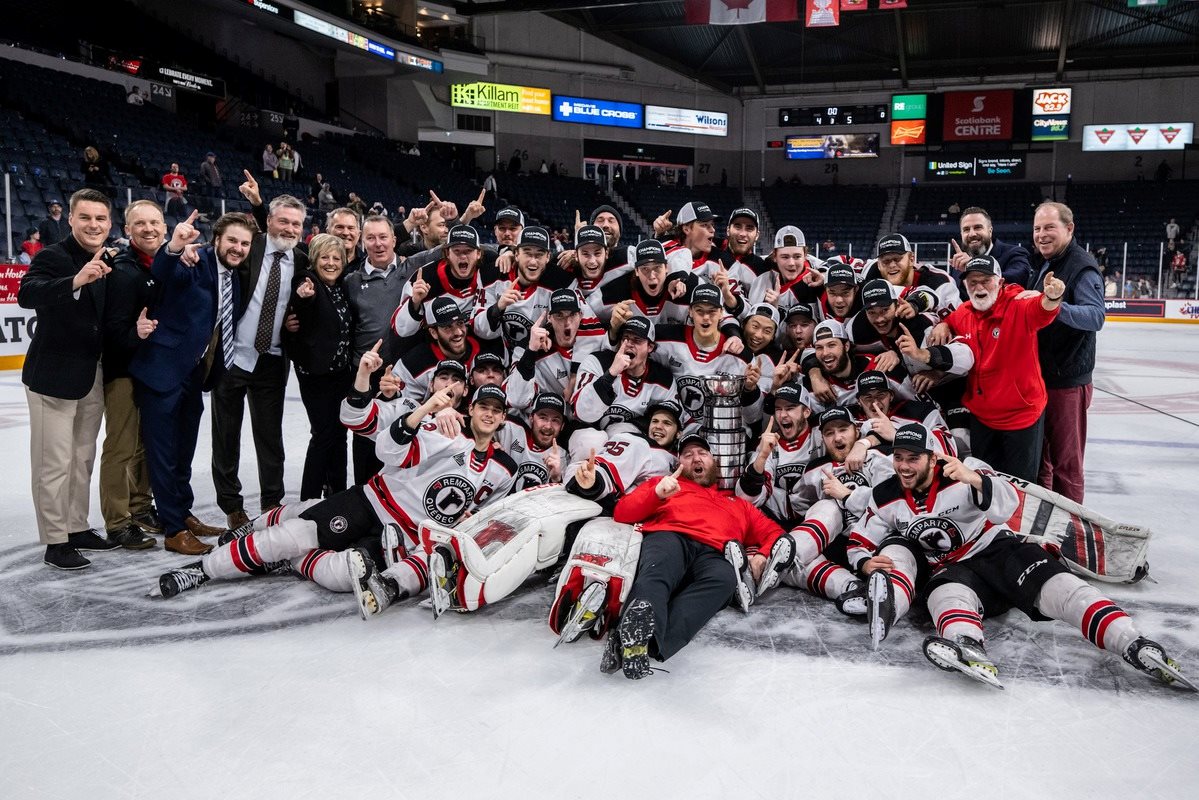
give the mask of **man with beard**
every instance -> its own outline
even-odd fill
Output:
[[[963,301],[967,298],[962,276],[965,265],[972,256],[991,255],[999,262],[1005,284],[1031,288],[1032,272],[1028,252],[1021,244],[1008,244],[994,239],[992,220],[987,211],[979,207],[969,207],[963,211],[959,221],[962,245],[952,240],[954,252],[950,262],[958,280]]]
[[[857,377],[858,403],[859,409],[855,410],[859,417],[866,416],[861,425],[861,438],[855,443],[853,452],[845,459],[851,468],[857,468],[865,459],[868,451],[878,448],[889,454],[896,430],[906,424],[919,422],[932,432],[938,451],[956,456],[957,450],[954,437],[939,408],[933,403],[915,399],[902,399],[896,402],[895,389],[884,373],[877,370],[868,370]]]
[[[496,433],[496,441],[499,447],[511,456],[517,466],[511,492],[515,493],[524,489],[549,483],[561,482],[563,478],[563,451],[558,442],[565,423],[565,403],[561,395],[542,392],[535,396],[527,420],[512,413]]]
[[[912,247],[905,237],[897,233],[884,235],[878,242],[878,254],[876,263],[866,271],[863,282],[880,277],[899,289],[898,299],[906,301],[912,306],[911,314],[918,312],[934,313],[943,318],[962,302],[956,285],[948,273],[927,265],[918,264]]]
[[[726,273],[735,288],[735,293],[744,298],[748,293],[756,276],[752,270],[715,245],[715,216],[708,205],[695,201],[685,204],[676,215],[677,225],[663,245],[669,272],[689,274],[709,282],[715,282],[719,273]]]
[[[414,208],[407,219],[402,223],[407,234],[414,236],[413,240],[405,242],[397,248],[398,255],[403,259],[438,247],[446,241],[450,224],[459,217],[455,203],[441,200],[431,191],[431,202],[422,209]]]
[[[455,301],[465,315],[473,313],[477,301],[485,286],[500,277],[492,270],[481,270],[482,252],[478,232],[470,225],[454,225],[442,250],[443,256],[436,264],[419,268],[403,288],[401,300],[392,317],[392,328],[401,339],[408,339],[419,334],[422,322],[428,317],[430,304],[437,297],[448,296]]]
[[[732,210],[729,219],[723,249],[738,262],[748,267],[757,277],[769,272],[770,266],[765,259],[758,255],[754,251],[760,232],[758,213],[746,206]]]
[[[665,251],[661,242],[651,239],[639,242],[634,249],[634,258],[632,274],[603,283],[593,297],[598,299],[593,307],[598,317],[613,331],[617,330],[627,321],[635,316],[643,316],[654,322],[682,322],[686,317],[684,294],[699,281],[683,270],[670,272]]]
[[[776,232],[772,254],[767,264],[773,267],[755,278],[748,293],[749,304],[764,302],[777,306],[782,312],[796,305],[815,303],[821,296],[821,288],[825,283],[825,278],[818,269],[821,261],[809,257],[803,232],[795,226],[785,226]]]
[[[963,403],[973,416],[971,423],[971,453],[997,470],[1035,483],[1040,462],[1046,402],[1046,389],[1035,339],[1037,332],[1055,320],[1065,289],[1051,271],[1044,277],[1044,291],[1039,293],[1004,284],[997,261],[991,256],[976,256],[966,263],[963,275],[970,299],[945,319],[935,340],[956,337],[968,345],[976,362],[967,376]]]
[[[895,475],[873,487],[867,511],[852,531],[848,559],[868,580],[867,613],[872,644],[877,648],[894,624],[907,613],[917,592],[923,592],[938,634],[924,640],[924,654],[936,666],[1000,688],[997,668],[985,651],[982,620],[1017,607],[1035,621],[1062,620],[1078,630],[1097,647],[1119,654],[1133,667],[1167,683],[1195,690],[1161,645],[1140,635],[1131,618],[1113,602],[1077,576],[1039,545],[1023,541],[1006,526],[1020,502],[1014,487],[974,458],[963,462],[951,456],[935,454],[929,431],[915,422],[896,431],[893,456]]]
[[[282,421],[288,365],[282,349],[281,334],[287,303],[294,288],[293,277],[304,273],[308,266],[306,255],[295,248],[303,233],[306,209],[303,203],[291,195],[282,195],[270,201],[265,234],[256,235],[246,270],[241,272],[240,319],[235,328],[233,363],[212,392],[212,469],[218,504],[226,514],[230,529],[248,522],[239,477],[242,420],[248,398],[261,491],[262,512],[281,504],[284,492],[283,477],[284,455]]]
[[[580,361],[588,355],[601,349],[607,338],[603,327],[594,322],[585,336],[582,330],[584,304],[580,300],[578,291],[571,289],[556,289],[551,296],[548,319],[543,315],[532,327],[527,347],[519,349],[505,387],[511,408],[522,410],[528,408],[536,393],[548,392],[564,398],[568,397]]]
[[[343,271],[347,276],[360,268],[364,256],[359,246],[362,233],[362,221],[355,210],[345,207],[340,207],[329,212],[326,218],[326,232],[341,240],[344,248],[345,266]]]
[[[429,316],[426,320],[428,333],[432,340],[420,343],[403,354],[392,369],[385,364],[384,371],[391,370],[398,381],[400,397],[419,401],[427,396],[429,385],[438,363],[445,360],[453,360],[462,364],[469,370],[473,368],[475,358],[483,351],[484,346],[468,332],[466,315],[452,298],[444,295],[433,300],[429,307]]]
[[[820,437],[812,435],[809,420],[814,403],[809,393],[798,384],[788,383],[777,387],[773,395],[774,412],[760,438],[752,459],[747,464],[735,488],[736,495],[747,499],[773,519],[790,529],[802,521],[808,502],[799,492],[799,484],[808,463],[824,451]]]
[[[665,476],[674,468],[676,460],[675,446],[681,429],[681,408],[675,401],[666,401],[647,408],[644,436],[638,432],[614,434],[584,461],[576,465],[572,476],[566,485],[567,491],[602,504],[609,514],[616,500],[650,478]]]
[[[815,327],[813,354],[804,358],[802,364],[807,388],[819,405],[818,411],[835,405],[850,406],[857,400],[856,378],[864,371],[876,368],[874,358],[855,353],[844,326],[835,320],[825,320]],[[915,396],[911,392],[908,371],[899,363],[885,374],[899,387],[899,394],[907,399]]]
[[[622,669],[627,679],[641,679],[652,673],[649,658],[665,661],[684,647],[713,615],[727,604],[738,584],[740,571],[746,567],[757,581],[767,560],[763,554],[751,555],[746,566],[743,547],[769,552],[783,530],[746,500],[719,492],[717,485],[721,471],[705,438],[694,433],[681,440],[678,470],[667,476],[650,479],[617,502],[613,517],[617,523],[640,524],[643,536],[638,569],[620,621],[612,630],[599,668],[607,674]],[[731,550],[737,554],[735,564],[725,554]]]
[[[834,262],[829,268],[825,277],[824,290],[819,299],[820,318],[832,320],[845,324],[862,309],[858,289],[858,281],[851,266]]]
[[[203,408],[203,392],[228,377],[226,371],[235,365],[236,322],[244,311],[242,274],[252,251],[257,227],[247,214],[229,213],[219,218],[213,228],[214,245],[195,250],[193,243],[200,234],[188,220],[176,226],[166,247],[159,250],[150,270],[161,290],[152,319],[138,325],[138,336],[143,340],[128,366],[140,411],[142,440],[166,549],[195,556],[213,549],[195,537],[216,535],[225,529],[206,526],[192,515],[191,471]]]

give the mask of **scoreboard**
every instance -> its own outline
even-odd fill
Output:
[[[863,105],[828,105],[816,107],[790,108],[780,108],[778,112],[778,127],[825,127],[873,124],[887,121],[889,116],[889,103]]]

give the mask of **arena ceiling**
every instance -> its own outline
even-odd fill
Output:
[[[674,0],[468,0],[453,4],[463,16],[539,11],[726,93],[767,93],[771,87],[815,83],[924,80],[945,77],[986,79],[1009,74],[1048,73],[1062,80],[1069,72],[1199,66],[1199,2],[1172,0],[1165,6],[1130,7],[1127,0],[910,0],[904,10],[879,10],[873,1],[869,10],[842,14],[840,27],[807,29],[802,22],[717,26],[684,24],[684,3]]]

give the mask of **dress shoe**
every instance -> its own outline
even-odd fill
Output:
[[[166,550],[193,556],[206,554],[213,550],[213,546],[202,543],[188,530],[182,530],[164,539],[164,546]]]
[[[65,571],[81,570],[91,565],[90,561],[79,553],[77,549],[69,543],[48,544],[44,558],[44,564]]]
[[[203,523],[194,516],[188,516],[184,521],[185,526],[188,531],[195,536],[218,536],[226,531],[226,529],[207,525]]]
[[[140,512],[132,514],[132,522],[144,531],[148,533],[158,534],[164,532],[155,507],[151,506]]]
[[[235,530],[249,523],[248,515],[242,510],[238,510],[227,515],[228,530]]]
[[[119,543],[102,537],[93,529],[69,533],[69,544],[77,550],[92,551],[103,551],[116,549],[120,547]]]
[[[116,542],[125,549],[136,550],[153,549],[156,544],[155,539],[147,535],[137,524],[131,523],[116,530],[107,531],[107,540]]]

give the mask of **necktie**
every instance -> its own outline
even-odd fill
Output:
[[[285,254],[282,250],[272,253],[273,260],[270,266],[261,310],[254,343],[256,351],[260,354],[266,353],[270,348],[273,338],[274,326],[281,281],[281,272],[280,263]]]
[[[229,369],[232,365],[234,357],[233,300],[232,281],[232,272],[227,270],[222,274],[220,300],[220,331],[223,361],[225,368]]]

